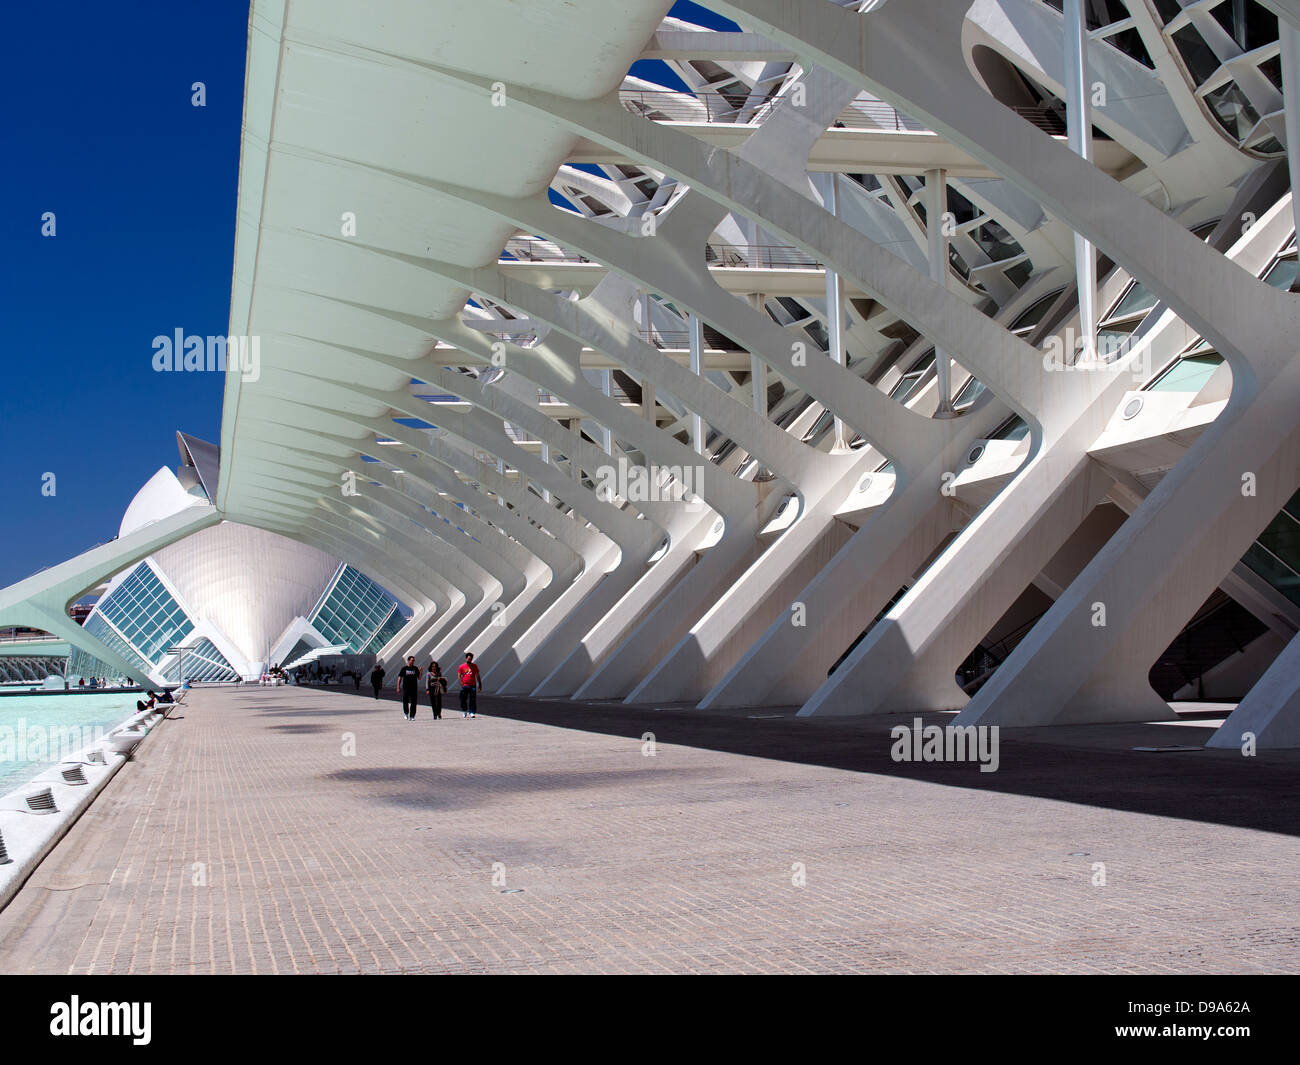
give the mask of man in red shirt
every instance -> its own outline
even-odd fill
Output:
[[[457,669],[458,679],[461,685],[459,696],[461,708],[465,718],[471,718],[476,717],[477,702],[477,692],[483,686],[479,668],[473,661],[473,652],[465,652],[465,661]]]

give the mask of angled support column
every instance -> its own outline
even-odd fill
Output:
[[[311,532],[317,535],[332,535],[342,544],[360,544],[353,556],[362,569],[376,570],[367,560],[384,560],[386,570],[397,575],[409,574],[408,587],[436,587],[445,576],[461,597],[461,614],[474,609],[490,595],[495,595],[501,586],[492,575],[430,531],[427,540],[411,535],[409,521],[394,522],[379,505],[362,495],[339,500],[329,494],[336,483],[331,477],[318,478],[304,473],[294,482],[270,473],[261,477],[248,476],[249,482],[266,484],[265,499],[246,498],[240,510],[263,528],[278,520],[275,531],[303,539],[302,529],[295,531],[288,519],[300,513],[282,504],[283,497],[296,496],[315,505]],[[403,566],[401,554],[395,555],[392,547],[399,546],[410,564]],[[350,557],[346,549],[332,552],[345,559]],[[403,594],[402,585],[391,582],[396,593]],[[416,565],[429,567],[422,573],[415,570]],[[445,617],[437,625],[451,620]]]
[[[820,687],[832,665],[953,529],[956,519],[949,500],[942,495],[943,474],[956,466],[974,441],[989,431],[993,418],[948,421],[956,435],[908,478],[864,472],[849,491],[871,510],[859,529],[804,585],[787,596],[780,611],[702,698],[699,708],[802,704]]]
[[[536,504],[536,498],[512,485],[491,468],[469,456],[447,448],[461,469],[474,470],[481,482],[496,493],[498,499],[540,522],[548,520],[555,526],[555,537],[544,535],[510,509],[488,512],[493,521],[515,537],[543,565],[526,561],[525,572],[530,576],[527,592],[499,610],[494,604],[492,622],[474,641],[477,657],[482,660],[484,669],[497,668],[507,648],[512,648],[525,630],[555,601],[583,570],[583,559],[574,546],[601,550],[587,530],[575,530],[571,519]],[[387,432],[416,448],[401,459],[406,473],[425,487],[410,495],[436,513],[442,504],[429,495],[439,491],[473,505],[475,496],[487,499],[482,493],[463,484],[443,463],[423,457],[439,445],[420,440],[420,434],[395,424]],[[353,466],[360,473],[368,473],[367,465]],[[375,421],[366,420],[370,428],[381,431]]]
[[[1294,490],[1300,471],[1293,434],[1280,434],[1300,400],[1295,337],[1300,334],[1300,309],[1292,297],[1271,290],[1130,191],[1086,163],[992,99],[971,77],[961,48],[964,0],[912,0],[861,16],[824,4],[801,8],[797,24],[779,0],[719,0],[721,10],[792,46],[802,55],[890,100],[1009,178],[1130,271],[1224,356],[1233,374],[1233,392],[1226,409],[1101,551],[958,718],[964,723],[1034,724],[1130,718],[1165,712],[1145,680],[1149,666]],[[1242,498],[1242,476],[1257,476],[1258,495]],[[919,50],[933,59],[922,70],[910,59]],[[1105,610],[1106,628],[1093,625],[1099,606]]]
[[[768,416],[768,391],[767,364],[755,355],[750,354],[751,394],[753,411],[766,420]],[[764,312],[765,296],[760,293],[751,295],[750,300],[756,310]]]
[[[1205,746],[1219,749],[1244,748],[1253,736],[1253,746],[1259,749],[1300,748],[1300,635],[1293,637],[1265,673],[1209,740]]]
[[[1105,494],[1111,482],[1086,456],[1076,459],[1072,469],[1059,459],[1035,459],[1002,495],[986,506],[913,586],[903,600],[880,621],[802,708],[800,714],[868,714],[957,709],[968,701],[954,679],[957,667],[1031,582]]]

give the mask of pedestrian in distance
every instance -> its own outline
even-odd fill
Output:
[[[408,656],[406,663],[398,672],[396,687],[401,693],[404,715],[408,721],[414,721],[418,703],[418,682],[421,671],[415,663],[415,656]]]
[[[465,652],[465,660],[457,669],[458,679],[461,685],[459,696],[461,708],[465,718],[476,718],[477,702],[477,694],[482,686],[482,680],[479,668],[473,661],[473,652]]]
[[[385,673],[382,663],[377,662],[370,675],[370,680],[373,690],[375,699],[377,700],[384,681]]]
[[[426,674],[426,688],[430,699],[434,720],[440,720],[442,715],[442,705],[443,695],[448,691],[448,683],[446,678],[442,673],[438,662],[431,661]]]

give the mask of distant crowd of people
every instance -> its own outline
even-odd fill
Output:
[[[322,666],[317,663],[312,663],[293,671],[293,682],[298,685],[309,684],[332,685],[341,685],[348,680],[352,681],[355,690],[359,690],[362,682],[362,672],[358,670],[347,670],[339,671],[336,666]]]
[[[418,708],[419,682],[423,672],[425,688],[435,721],[442,718],[443,698],[449,690],[449,680],[443,673],[437,661],[431,661],[426,671],[421,670],[413,656],[408,656],[404,665],[397,670],[394,690],[401,695],[404,719],[414,721]],[[477,714],[477,694],[482,688],[482,675],[472,652],[466,652],[464,662],[456,668],[456,678],[460,685],[459,696],[460,707],[464,718],[475,718]],[[382,663],[377,662],[369,677],[375,700],[383,689],[386,672]]]

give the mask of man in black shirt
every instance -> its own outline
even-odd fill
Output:
[[[403,667],[398,672],[397,687],[401,693],[404,715],[407,720],[415,720],[418,698],[418,683],[421,671],[415,663],[415,656],[410,656]]]

